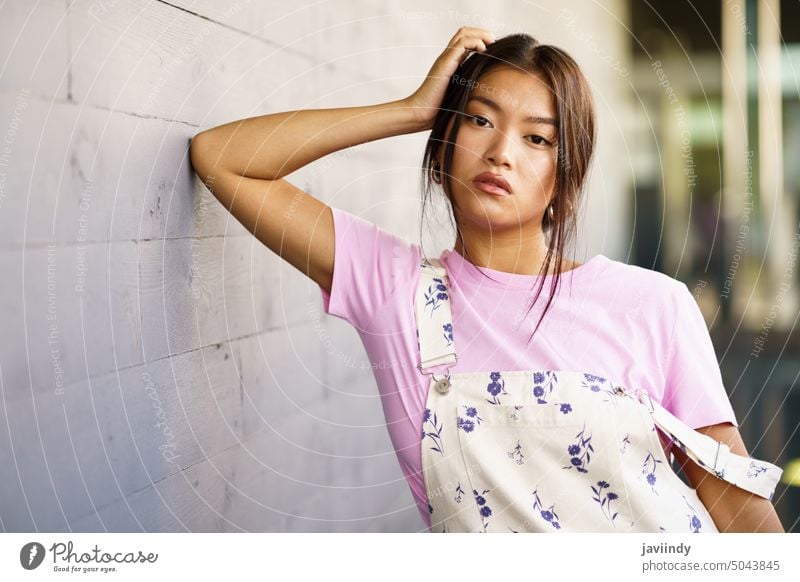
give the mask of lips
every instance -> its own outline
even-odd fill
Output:
[[[483,172],[473,178],[473,183],[482,190],[488,193],[498,195],[511,195],[511,188],[509,184],[502,176],[488,172]]]

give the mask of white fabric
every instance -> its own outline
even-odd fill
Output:
[[[783,470],[774,465],[731,453],[728,447],[690,428],[638,389],[625,387],[589,371],[545,370],[454,373],[432,368],[457,361],[446,271],[436,259],[422,259],[416,307],[421,373],[431,374],[422,431],[422,466],[433,532],[717,532],[715,524],[693,488],[686,485],[671,468],[658,437],[656,425],[701,466],[718,477],[770,500]]]

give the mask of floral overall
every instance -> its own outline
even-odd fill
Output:
[[[431,520],[430,532],[717,532],[717,527],[695,491],[673,471],[658,436],[657,428],[699,465],[717,477],[770,500],[783,470],[774,465],[731,453],[729,447],[695,431],[650,399],[646,392],[620,385],[611,379],[585,372],[556,370],[498,371],[438,374],[427,369],[457,362],[447,274],[438,259],[422,259],[415,309],[421,373],[431,375],[423,419],[421,447],[423,474]]]

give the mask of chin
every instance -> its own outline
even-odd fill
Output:
[[[496,211],[488,211],[484,214],[480,214],[476,215],[472,213],[467,216],[462,215],[462,218],[475,225],[480,227],[488,232],[493,233],[509,230],[519,230],[521,224],[524,224],[534,219],[531,217],[517,216],[512,213],[500,213]]]

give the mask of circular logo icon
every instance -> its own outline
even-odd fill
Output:
[[[30,542],[23,546],[20,552],[20,562],[23,568],[27,570],[32,570],[38,567],[44,559],[45,555],[45,549],[43,545],[37,542]]]

